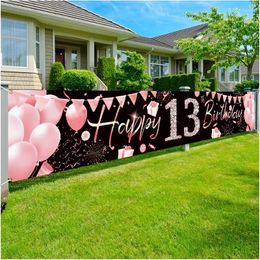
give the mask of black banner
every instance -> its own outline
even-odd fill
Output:
[[[69,100],[63,113],[57,125],[61,134],[61,138],[58,148],[52,156],[48,158],[48,164],[52,167],[54,172],[111,160],[124,158],[143,153],[192,142],[224,136],[234,133],[254,130],[255,118],[254,93],[248,93],[242,96],[238,96],[233,93],[199,92],[149,92],[143,91],[138,93],[120,92],[60,92],[48,91],[48,94],[55,95],[56,97]]]

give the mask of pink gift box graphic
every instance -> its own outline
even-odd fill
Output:
[[[126,158],[129,157],[133,156],[134,150],[131,146],[126,146],[123,148],[118,150],[118,159]]]
[[[212,128],[212,132],[211,137],[213,138],[217,138],[221,137],[221,133],[217,127],[216,126],[213,130]]]
[[[147,113],[152,116],[155,117],[156,117],[158,111],[159,105],[159,103],[154,101],[151,101],[147,107]]]

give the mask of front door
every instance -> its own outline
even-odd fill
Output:
[[[63,64],[64,68],[66,68],[65,65],[65,49],[57,48],[55,50],[55,61],[57,62],[61,62]]]

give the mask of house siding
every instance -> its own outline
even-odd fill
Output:
[[[51,29],[45,29],[45,88],[47,88],[48,87],[50,71],[54,59],[53,54],[54,50],[53,41],[54,41],[53,36],[53,30]]]
[[[42,75],[38,73],[32,72],[22,72],[6,71],[2,71],[1,74],[1,80],[9,82],[9,89],[42,89],[42,85],[41,81],[42,79]]]

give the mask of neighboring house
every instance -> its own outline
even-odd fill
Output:
[[[252,70],[251,80],[254,80],[259,81],[259,60],[256,60],[254,63]],[[246,80],[247,78],[247,68],[243,65],[241,65],[241,81]]]
[[[61,61],[66,69],[87,69],[95,71],[99,57],[114,57],[116,63],[126,59],[124,50],[134,50],[142,54],[146,61],[149,74],[154,78],[174,73],[190,73],[194,71],[200,71],[205,78],[215,77],[219,79],[222,90],[229,90],[241,79],[240,69],[234,66],[226,70],[223,69],[215,72],[208,72],[214,61],[208,60],[198,62],[192,62],[192,58],[182,54],[174,42],[178,39],[196,36],[208,26],[204,24],[152,38],[138,36],[134,32],[127,28],[66,1],[28,1],[2,0],[1,4],[2,18],[1,16],[2,34],[1,40],[2,46],[1,80],[10,82],[9,87],[17,89],[36,89],[47,88],[50,69],[53,62]],[[187,65],[186,59],[190,61]]]

